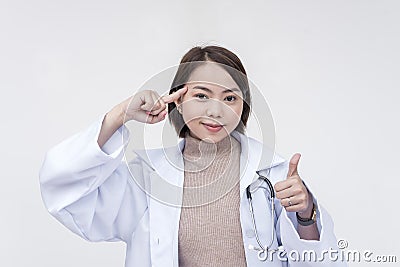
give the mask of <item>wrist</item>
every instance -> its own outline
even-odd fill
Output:
[[[312,201],[312,208],[311,213],[310,215],[303,213],[302,212],[300,216],[298,211],[296,214],[297,220],[299,224],[304,226],[308,226],[316,222],[316,207],[314,203]]]
[[[313,212],[313,207],[314,203],[310,203],[312,204],[310,205],[309,206],[305,211],[301,212],[297,212],[297,214],[300,218],[307,219],[311,217]]]
[[[108,112],[106,116],[112,124],[115,127],[112,127],[117,129],[123,125],[125,121],[124,122],[125,116],[125,110],[122,104],[116,105],[113,109]]]
[[[311,217],[313,213],[314,207],[313,199],[310,193],[308,193],[308,199],[309,197],[308,203],[309,203],[307,208],[306,209],[306,210],[299,212],[297,212],[297,215],[301,218],[307,219]]]

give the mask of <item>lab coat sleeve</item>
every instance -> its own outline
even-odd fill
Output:
[[[100,149],[97,142],[104,116],[101,116],[86,129],[65,140],[48,151],[39,174],[42,197],[45,205],[49,212],[59,221],[72,231],[87,240],[92,241],[125,241],[131,238],[135,228],[147,209],[147,200],[144,193],[131,178],[126,164],[123,160],[123,151],[127,144],[129,137],[129,132],[123,124]],[[135,168],[141,168],[140,160],[136,159],[130,164]]]
[[[337,245],[337,240],[334,231],[334,226],[332,218],[324,208],[318,202],[313,192],[308,185],[304,184],[312,195],[313,200],[317,208],[317,226],[320,236],[320,240],[305,240],[300,238],[297,229],[298,224],[295,212],[288,212],[283,208],[278,200],[276,200],[276,204],[278,217],[276,228],[277,232],[278,242],[283,245],[287,259],[287,266],[292,267],[301,267],[322,266],[343,267],[348,265],[340,256],[341,252]],[[273,175],[285,180],[288,170],[288,161],[275,168]]]

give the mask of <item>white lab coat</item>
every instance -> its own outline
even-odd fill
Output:
[[[85,130],[65,140],[48,151],[40,172],[40,182],[43,201],[51,214],[74,233],[89,241],[124,241],[127,245],[125,267],[163,266],[162,267],[178,266],[178,230],[180,214],[180,206],[167,205],[150,196],[164,190],[166,197],[179,202],[182,191],[172,191],[168,195],[168,190],[151,183],[161,176],[165,181],[182,188],[184,176],[182,171],[172,165],[162,149],[136,150],[136,157],[127,164],[124,159],[124,150],[128,141],[123,142],[122,134],[126,137],[130,133],[124,125],[120,127],[101,149],[98,145],[97,141],[103,119],[102,115]],[[240,216],[247,266],[320,266],[322,262],[309,262],[297,261],[290,258],[284,263],[276,257],[272,263],[268,258],[265,262],[258,260],[256,251],[248,248],[251,245],[258,247],[254,234],[248,202],[245,191],[246,187],[257,179],[256,170],[269,177],[272,183],[285,179],[288,171],[288,161],[276,154],[272,163],[265,164],[260,160],[262,149],[267,157],[271,152],[257,140],[235,131],[231,135],[241,142],[240,169],[241,174],[240,187]],[[277,199],[275,205],[276,213],[274,246],[283,245],[286,251],[296,250],[300,253],[304,250],[315,250],[317,254],[330,248],[337,248],[332,219],[312,194],[317,208],[317,223],[320,234],[320,241],[301,240],[296,230],[297,224],[295,213],[285,211]],[[271,237],[270,211],[267,191],[259,190],[252,194],[259,237],[264,244],[268,244]],[[183,166],[182,150],[184,146],[184,138],[176,146],[167,149],[167,154]],[[342,262],[334,262],[327,260],[325,266],[347,266]],[[148,195],[139,185],[145,185]]]

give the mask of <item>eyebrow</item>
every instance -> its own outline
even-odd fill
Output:
[[[213,93],[213,91],[206,87],[202,86],[196,86],[191,89],[200,89],[206,91],[210,93]],[[242,92],[237,88],[230,88],[232,89],[227,89],[223,91],[223,93],[230,92],[234,92],[234,91],[238,92]]]

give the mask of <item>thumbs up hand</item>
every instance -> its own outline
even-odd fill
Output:
[[[298,173],[298,165],[301,155],[302,154],[296,153],[292,157],[289,163],[289,168],[286,180],[277,182],[274,186],[276,192],[276,196],[280,201],[282,206],[288,211],[294,212],[298,212],[300,217],[307,218],[311,217],[313,203],[312,202],[311,195],[308,191]]]

